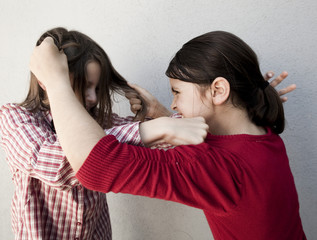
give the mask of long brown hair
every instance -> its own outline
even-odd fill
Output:
[[[64,28],[58,27],[45,32],[39,39],[36,44],[38,47],[45,38],[49,36],[53,38],[56,46],[66,54],[68,62],[69,72],[73,76],[72,86],[74,91],[80,99],[80,101],[85,105],[86,68],[89,63],[94,61],[100,64],[101,70],[100,80],[99,80],[97,96],[98,102],[96,106],[92,108],[89,112],[102,127],[107,128],[112,127],[112,96],[114,92],[124,96],[124,93],[133,92],[137,94],[135,90],[128,85],[126,80],[116,71],[106,53],[97,43],[83,33],[76,31],[69,31]],[[47,94],[40,86],[35,76],[31,73],[30,86],[29,91],[25,100],[20,105],[33,112],[40,111],[44,111],[45,112],[50,110]],[[139,96],[142,102],[142,110],[135,115],[135,120],[144,120],[146,112],[146,105],[142,98]]]
[[[256,54],[245,42],[236,36],[230,33],[221,31],[215,31],[204,34],[193,39],[188,42],[179,50],[171,61],[166,72],[168,77],[205,86],[212,83],[217,77],[223,77],[227,79],[230,85],[230,98],[234,106],[242,108],[247,110],[250,120],[259,126],[270,127],[272,131],[278,134],[283,132],[285,125],[285,120],[283,106],[278,93],[264,79],[261,73]]]

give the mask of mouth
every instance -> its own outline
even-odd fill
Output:
[[[174,117],[177,118],[184,118],[184,116],[180,113],[175,113]]]

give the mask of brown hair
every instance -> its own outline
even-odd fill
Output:
[[[168,77],[205,86],[212,83],[215,78],[219,77],[223,77],[227,79],[230,85],[230,98],[234,106],[243,108],[247,110],[250,120],[259,126],[270,127],[272,131],[278,134],[283,132],[285,125],[285,120],[283,107],[278,93],[264,79],[261,73],[257,57],[253,50],[242,40],[236,36],[230,33],[222,31],[215,31],[204,34],[193,39],[188,42],[179,50],[171,61],[166,72]]]
[[[118,73],[112,65],[110,60],[104,50],[93,40],[84,34],[77,31],[69,31],[64,28],[58,27],[45,32],[36,43],[38,47],[44,39],[49,36],[53,38],[56,46],[66,54],[68,62],[69,72],[73,77],[73,91],[77,94],[81,101],[85,106],[85,95],[84,95],[86,83],[86,67],[90,62],[95,61],[101,65],[101,72],[97,95],[98,102],[96,106],[92,108],[89,112],[102,127],[107,128],[112,127],[112,96],[114,92],[123,95],[125,93],[132,92],[136,93],[136,91],[128,85],[126,80]],[[30,111],[34,112],[39,111],[49,111],[50,107],[46,93],[40,86],[35,76],[31,74],[30,86],[28,94],[25,100],[20,105],[25,107]],[[139,96],[142,102],[142,110],[135,115],[135,120],[144,120],[146,112],[146,105],[142,98]]]

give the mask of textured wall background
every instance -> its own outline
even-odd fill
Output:
[[[93,38],[106,50],[118,71],[130,81],[145,87],[169,107],[171,96],[167,79],[164,73],[170,59],[183,43],[196,36],[212,30],[224,30],[232,32],[244,39],[258,53],[262,71],[273,70],[278,73],[286,69],[289,73],[288,81],[283,86],[295,82],[298,87],[285,105],[287,122],[287,127],[282,136],[286,145],[299,196],[302,220],[308,239],[317,239],[317,173],[317,107],[316,80],[317,72],[316,59],[317,47],[316,43],[317,31],[317,1],[281,0],[269,1],[247,0],[236,1],[206,0],[175,0],[171,1],[157,0],[136,0],[132,1],[124,0],[93,1],[75,0],[63,1],[59,0],[46,2],[38,0],[21,1],[15,0],[8,1],[0,0],[0,83],[1,89],[0,104],[21,101],[27,93],[29,76],[28,67],[29,56],[37,39],[44,31],[57,26],[62,26],[84,32]],[[115,240],[169,239],[184,240],[189,239],[200,240],[213,238],[201,211],[169,202],[119,194],[109,194],[109,203],[112,217],[113,235]],[[0,150],[0,239],[13,239],[10,223],[10,203],[14,188],[11,179],[11,175],[5,159],[4,151]],[[117,109],[121,114],[129,114],[125,101],[120,100]]]

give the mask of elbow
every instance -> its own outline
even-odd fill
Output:
[[[91,179],[87,180],[89,179],[82,178],[82,176],[78,176],[78,173],[76,176],[81,185],[87,189],[92,191],[96,191],[104,193],[106,193],[110,192],[110,187],[109,185],[107,186],[103,184],[100,184],[100,182],[97,182]]]
[[[81,166],[81,164],[73,164],[71,165],[73,170],[75,173],[76,174],[77,174]]]
[[[80,169],[83,164],[84,161],[78,161],[74,160],[74,158],[73,157],[69,157],[68,159],[67,157],[67,160],[71,166],[73,171],[74,171],[75,174],[77,174],[77,173]]]

